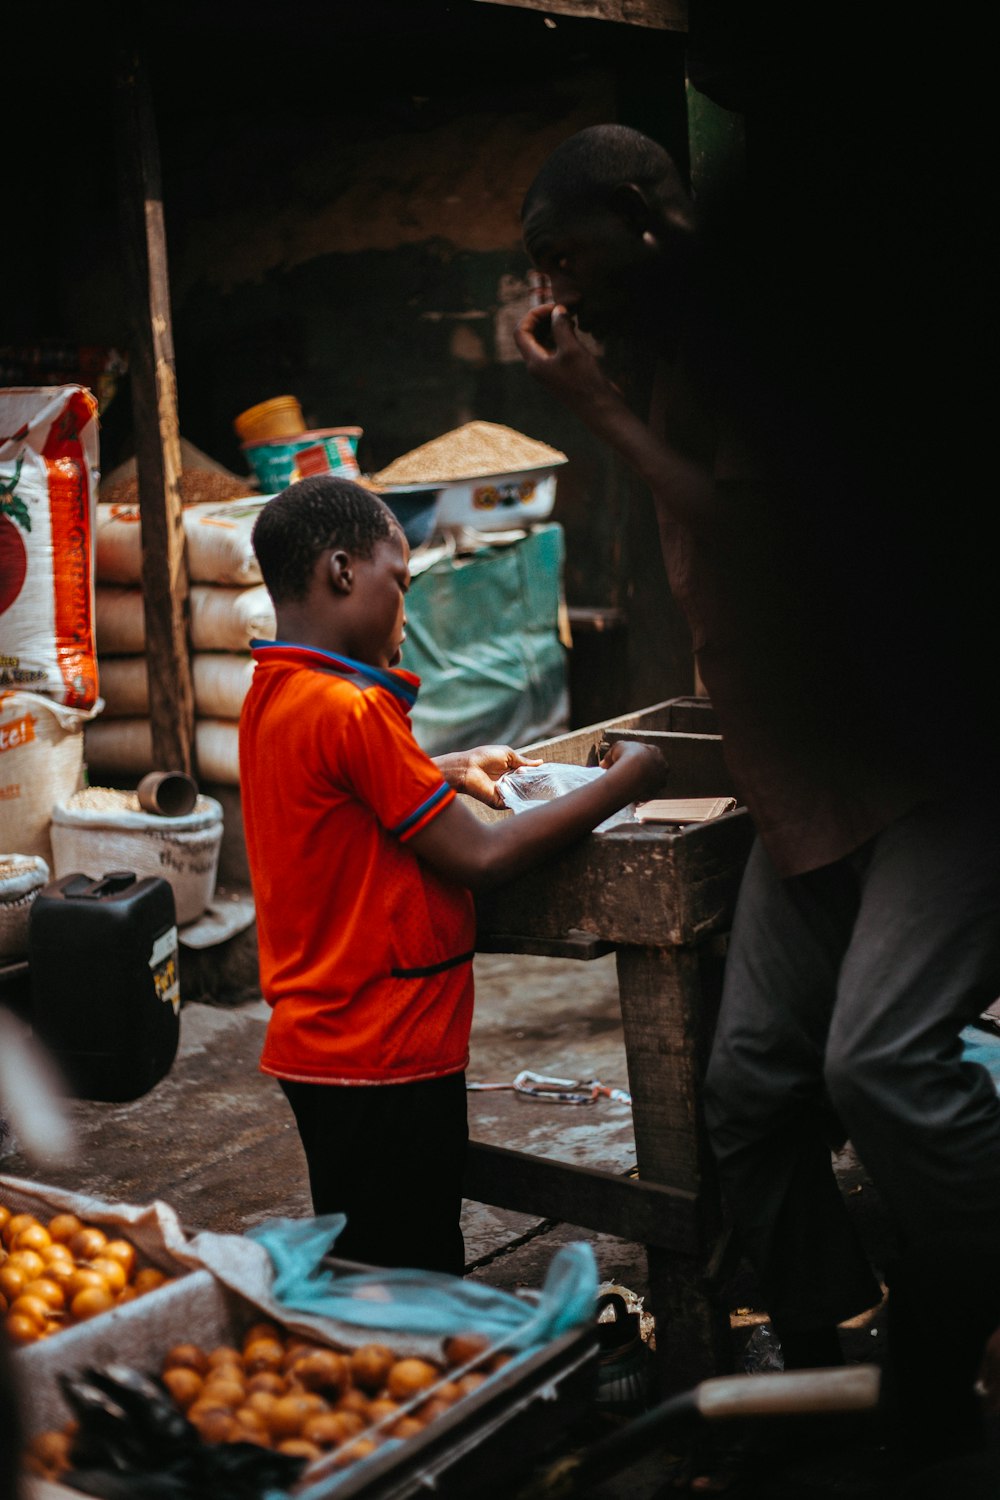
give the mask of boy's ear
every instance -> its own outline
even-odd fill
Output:
[[[333,550],[329,558],[329,576],[331,585],[335,592],[343,594],[348,594],[352,591],[354,579],[352,564],[350,556],[342,550]]]
[[[645,193],[640,186],[632,182],[619,183],[612,193],[612,206],[637,238],[657,237],[653,213]]]

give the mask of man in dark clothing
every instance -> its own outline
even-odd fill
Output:
[[[1000,815],[995,708],[981,681],[981,583],[940,521],[942,492],[961,541],[974,477],[954,396],[951,333],[937,301],[926,298],[927,370],[912,368],[913,331],[898,337],[912,288],[931,267],[919,252],[894,271],[884,258],[900,244],[904,186],[895,181],[882,218],[875,182],[839,163],[837,212],[818,226],[819,190],[809,185],[775,211],[775,194],[750,194],[733,216],[700,226],[670,156],[648,139],[621,126],[596,126],[564,142],[545,163],[524,200],[523,232],[530,257],[551,280],[553,301],[524,318],[516,339],[529,370],[629,463],[652,490],[670,585],[690,624],[698,669],[717,713],[730,771],[758,832],[741,889],[704,1104],[723,1189],[791,1368],[839,1362],[836,1325],[878,1303],[881,1293],[849,1219],[832,1170],[831,1149],[849,1137],[877,1184],[898,1234],[898,1258],[889,1275],[892,1404],[930,1457],[976,1445],[979,1429],[973,1384],[983,1345],[1000,1318],[1000,1102],[985,1071],[962,1061],[959,1033],[1000,991]],[[661,362],[649,419],[637,415],[605,375],[586,335],[638,338]],[[954,725],[932,702],[937,683],[958,684],[968,727],[957,766]],[[920,528],[932,504],[938,519],[931,546]]]

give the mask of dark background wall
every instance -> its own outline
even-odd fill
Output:
[[[599,707],[610,713],[692,689],[686,633],[667,595],[650,507],[616,460],[526,376],[510,331],[527,303],[527,260],[519,242],[519,209],[524,190],[554,144],[585,125],[615,118],[643,129],[687,164],[683,36],[667,31],[554,16],[468,0],[370,0],[299,3],[280,8],[228,3],[99,9],[52,29],[51,17],[19,20],[20,55],[45,59],[35,96],[37,136],[26,130],[14,234],[6,237],[0,345],[15,349],[43,340],[126,349],[115,186],[113,79],[121,28],[137,26],[150,73],[160,141],[182,435],[237,472],[247,472],[232,425],[238,411],[276,394],[294,393],[310,426],[360,425],[362,468],[373,471],[414,446],[473,418],[501,422],[561,448],[571,460],[560,476],[556,515],[567,531],[567,601],[624,612],[630,629],[600,661]],[[127,378],[103,416],[102,467],[107,473],[132,452]],[[2,383],[19,383],[9,364]]]

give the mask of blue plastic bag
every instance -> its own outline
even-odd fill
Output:
[[[372,1335],[395,1332],[444,1338],[472,1330],[511,1349],[522,1349],[551,1340],[569,1330],[594,1321],[598,1283],[596,1262],[590,1245],[577,1241],[556,1250],[540,1292],[528,1300],[478,1282],[440,1273],[411,1269],[376,1269],[362,1273],[338,1274],[321,1264],[347,1220],[341,1214],[305,1220],[272,1219],[246,1233],[265,1248],[274,1267],[273,1298],[288,1309],[370,1330]]]

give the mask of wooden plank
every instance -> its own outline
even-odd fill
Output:
[[[668,706],[668,721],[665,727],[673,732],[715,734],[719,732],[717,714],[709,698],[700,696],[688,696],[670,700]]]
[[[131,331],[130,368],[142,539],[142,572],[151,727],[155,768],[196,773],[194,742],[194,701],[188,638],[188,580],[180,487],[181,463],[166,247],[158,147],[148,80],[137,48],[125,40],[120,53],[116,87],[120,209]]]
[[[721,1221],[714,1166],[703,1123],[700,1090],[722,984],[722,948],[705,943],[696,948],[660,949],[645,947],[621,948],[616,956],[638,1165],[642,1178],[689,1192],[697,1205],[697,1246],[685,1256],[668,1255],[655,1240],[647,1240],[651,1310],[656,1320],[660,1395],[681,1390],[727,1367],[730,1357],[728,1316],[712,1299],[704,1279],[709,1247],[718,1237]]]
[[[479,0],[479,3],[495,4],[542,11],[548,14],[558,14],[587,19],[601,20],[646,27],[684,32],[688,30],[688,0]]]
[[[516,934],[525,938],[562,938],[577,929],[613,944],[669,946],[695,942],[729,928],[740,878],[754,836],[747,812],[739,809],[713,821],[677,829],[628,824],[588,838],[512,882],[477,898],[478,927],[481,936]]]
[[[470,1141],[463,1195],[472,1200],[613,1235],[634,1243],[649,1244],[677,1253],[692,1253],[700,1242],[696,1218],[696,1204],[692,1194],[650,1182],[619,1176],[481,1142]]]
[[[609,729],[606,733],[607,743],[612,744],[618,741],[635,741],[651,745],[661,750],[669,770],[669,782],[665,784],[661,796],[731,796],[736,794],[723,754],[723,743],[720,736],[702,733],[681,733],[643,728],[625,729]]]
[[[660,703],[588,725],[559,736],[520,748],[523,754],[539,758],[548,763],[587,765],[590,754],[605,737],[607,729],[643,728],[664,730],[669,728],[670,699]]]

